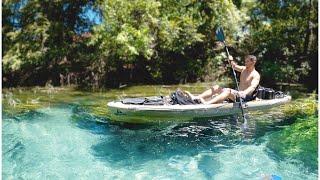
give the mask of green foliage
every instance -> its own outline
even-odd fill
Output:
[[[69,60],[75,61],[78,57],[72,54],[76,46],[73,40],[76,34],[76,26],[86,26],[88,22],[84,22],[79,15],[82,11],[83,7],[93,2],[84,0],[75,2],[66,0],[61,0],[52,2],[48,1],[41,1],[37,0],[25,1],[9,0],[1,2],[5,10],[3,16],[4,21],[3,26],[4,30],[3,32],[4,41],[3,62],[4,77],[11,78],[12,83],[27,85],[31,80],[32,84],[41,84],[35,77],[39,77],[45,81],[52,79],[57,81],[59,74],[68,71],[68,67],[61,67],[62,64]]]
[[[300,118],[313,116],[317,116],[318,112],[318,107],[316,99],[317,99],[317,94],[313,93],[313,94],[306,98],[300,99],[298,99],[291,103],[286,105],[284,108],[284,112],[287,117],[291,118],[295,118],[300,117]]]
[[[312,169],[316,169],[318,165],[318,150],[317,152],[318,144],[318,139],[317,141],[318,133],[318,116],[309,116],[305,118],[299,118],[297,122],[289,127],[282,130],[271,135],[269,143],[268,142],[267,147],[274,151],[276,154],[283,158],[297,159],[302,161],[306,165]]]
[[[263,77],[270,81],[293,82],[303,82],[311,73],[317,69],[316,64],[317,59],[316,57],[318,46],[317,41],[318,21],[317,16],[318,2],[313,0],[307,1],[258,1],[251,5],[249,12],[251,18],[248,24],[250,29],[250,36],[247,37],[252,44],[251,47],[251,51],[257,54],[262,62],[261,68]],[[271,71],[274,76],[270,76]],[[313,72],[313,78],[316,78]]]
[[[207,2],[198,2],[189,0],[181,1],[170,0],[156,1],[151,0],[147,1],[138,0],[132,1],[126,1],[112,0],[110,1],[101,1],[99,5],[102,9],[104,20],[102,24],[94,28],[93,36],[89,44],[99,46],[100,54],[100,58],[106,60],[109,66],[121,71],[122,66],[128,63],[133,64],[137,67],[144,67],[145,71],[149,73],[152,79],[158,82],[172,82],[196,80],[197,78],[202,76],[206,72],[202,69],[207,63],[208,57],[214,57],[214,52],[209,49],[212,45],[213,39],[212,35],[217,25],[222,25],[228,34],[228,39],[234,39],[230,37],[240,30],[246,16],[239,11],[231,1]]]
[[[27,66],[29,64],[40,64],[44,59],[45,54],[46,56],[47,49],[45,45],[49,37],[48,30],[50,26],[50,22],[43,15],[43,14],[38,13],[33,22],[23,27],[23,29],[18,29],[7,33],[4,35],[12,41],[12,45],[8,48],[3,57],[3,65],[4,71],[15,71],[20,70],[23,66]]]
[[[314,92],[313,94],[306,98],[301,98],[294,101],[290,104],[285,105],[283,111],[286,117],[295,121],[294,124],[278,132],[272,134],[269,143],[266,145],[278,155],[283,158],[297,159],[302,161],[309,167],[313,169],[317,168],[318,162],[317,163],[318,153],[317,151],[318,143],[317,139],[318,135],[318,115],[317,96]]]
[[[152,47],[155,42],[156,29],[155,28],[158,23],[159,9],[160,3],[155,1],[141,1],[137,0],[133,1],[128,1],[112,0],[102,2],[101,6],[105,22],[94,29],[94,35],[90,43],[94,43],[99,42],[99,49],[103,52],[102,55],[113,58],[115,60],[119,58],[125,62],[133,62],[137,56],[141,56],[149,60],[154,53]]]
[[[223,50],[215,48],[214,32],[218,26],[223,26],[226,36],[226,41],[230,47],[231,54],[238,58],[250,53],[258,55],[259,60],[258,69],[262,75],[262,80],[269,83],[279,82],[305,82],[315,87],[312,78],[316,78],[317,72],[317,30],[318,26],[317,17],[317,1],[253,1],[231,0],[222,1],[166,0],[121,0],[86,0],[72,1],[68,0],[48,1],[32,0],[28,1],[14,0],[7,0],[2,2],[3,11],[3,74],[5,86],[26,85],[43,85],[52,80],[54,85],[63,85],[66,81],[87,86],[119,85],[119,83],[141,82],[164,83],[193,82],[203,80],[213,80],[229,74],[223,61]],[[92,7],[99,12],[102,18],[101,24],[96,25],[82,14],[87,7]]]

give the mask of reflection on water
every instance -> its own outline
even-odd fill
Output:
[[[297,160],[280,157],[268,148],[269,138],[273,133],[277,132],[293,123],[291,119],[286,119],[280,110],[276,109],[267,112],[256,112],[248,114],[248,128],[242,129],[243,120],[236,116],[202,119],[182,123],[140,124],[110,123],[107,118],[93,112],[91,107],[99,104],[102,98],[97,94],[80,94],[76,92],[67,92],[71,97],[67,98],[58,93],[52,92],[54,101],[60,103],[53,103],[41,95],[39,97],[33,96],[27,90],[28,97],[14,94],[11,98],[18,98],[23,104],[27,100],[39,98],[37,104],[50,103],[52,105],[21,112],[9,112],[10,108],[3,113],[3,170],[3,179],[71,179],[110,179],[149,179],[153,178],[160,179],[259,179],[273,175],[277,175],[285,179],[317,179],[317,170],[307,166]]]

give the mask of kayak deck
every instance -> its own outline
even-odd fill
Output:
[[[164,121],[182,121],[191,120],[195,118],[202,118],[218,116],[222,116],[236,114],[241,112],[239,103],[227,103],[213,104],[205,105],[206,104],[189,105],[142,105],[124,104],[119,101],[112,101],[107,104],[110,112],[110,119],[113,121],[117,121],[133,123],[157,122]],[[282,98],[267,100],[258,100],[247,102],[245,104],[245,111],[260,110],[266,109],[283,104],[287,103],[291,101],[291,96],[285,96]]]

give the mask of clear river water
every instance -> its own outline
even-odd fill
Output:
[[[3,90],[2,106],[2,179],[9,179],[235,179],[300,179],[317,179],[317,169],[296,159],[283,157],[269,147],[278,142],[271,137],[292,124],[291,120],[285,117],[281,107],[262,112],[253,112],[248,114],[248,128],[244,130],[241,118],[234,116],[220,117],[182,122],[169,122],[149,124],[131,124],[111,122],[108,118],[108,110],[105,104],[111,100],[129,96],[167,95],[174,90],[177,86],[137,86],[114,90],[107,90],[91,92],[77,90],[70,88],[45,88],[7,89]],[[199,92],[207,86],[202,84],[196,87],[188,84],[181,87],[193,92]]]

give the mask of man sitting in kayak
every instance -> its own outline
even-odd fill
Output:
[[[255,65],[257,61],[257,58],[253,55],[247,55],[245,58],[245,66],[241,66],[236,64],[233,60],[233,57],[231,56],[228,57],[231,62],[231,64],[236,71],[241,72],[240,78],[239,89],[240,91],[228,88],[222,88],[217,85],[212,86],[212,87],[201,94],[197,96],[194,96],[190,93],[186,91],[186,93],[190,95],[192,99],[197,99],[201,101],[201,103],[206,104],[222,103],[225,100],[232,100],[234,103],[239,96],[244,102],[253,100],[254,98],[253,94],[257,87],[258,87],[260,79],[260,75],[255,69]],[[207,100],[207,99],[213,97],[212,99]]]

